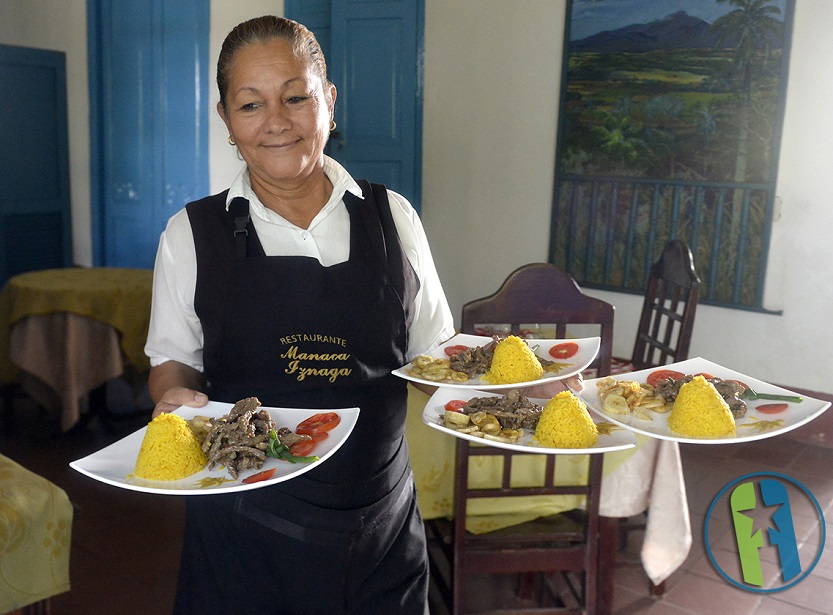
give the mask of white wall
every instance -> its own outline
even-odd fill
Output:
[[[547,252],[565,7],[564,0],[524,0],[523,4],[496,0],[426,0],[425,97],[423,155],[423,218],[454,314],[467,300],[492,293],[510,271],[525,263],[545,260]],[[833,3],[826,0],[797,0],[788,96],[777,191],[782,211],[775,227],[766,293],[766,307],[783,311],[782,316],[700,306],[695,324],[692,353],[763,379],[832,392],[833,332],[827,324],[833,303],[833,243],[827,237],[833,225],[833,207],[828,206],[830,163],[833,159],[833,116],[828,112],[833,88],[833,71],[826,69],[833,57],[833,39],[828,34],[833,21]],[[0,43],[57,49],[67,52],[74,251],[77,264],[91,263],[85,12],[86,0],[0,0]],[[254,15],[283,11],[283,2],[212,0],[211,39],[212,73],[221,40],[236,23]],[[224,189],[241,164],[226,142],[227,132],[213,110],[218,97],[212,86],[210,138],[211,192]],[[589,291],[616,305],[615,352],[630,354],[641,300],[631,295]]]

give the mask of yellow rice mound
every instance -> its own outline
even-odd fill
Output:
[[[534,440],[547,447],[562,448],[588,448],[593,446],[597,443],[599,435],[598,429],[591,417],[583,401],[569,391],[563,391],[551,399],[546,405],[541,414],[534,436]]]
[[[134,471],[130,476],[154,480],[175,480],[183,478],[202,470],[207,465],[207,459],[198,440],[183,418],[172,413],[161,413],[149,423],[139,453]]]
[[[735,422],[728,405],[711,383],[701,376],[695,376],[692,381],[685,384],[681,387],[668,418],[668,426],[672,431],[685,436],[697,438],[708,438],[735,434]]]
[[[490,369],[482,378],[487,382],[493,384],[510,384],[530,381],[540,378],[543,373],[543,367],[534,353],[522,339],[516,336],[507,336],[496,345]]]

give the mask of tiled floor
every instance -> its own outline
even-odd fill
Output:
[[[0,452],[63,487],[79,510],[72,535],[71,562],[71,592],[54,598],[52,615],[165,615],[171,612],[183,522],[182,498],[134,493],[95,482],[68,468],[68,462],[91,452],[145,424],[146,416],[104,421],[96,419],[77,433],[52,437],[40,433],[40,418],[25,402],[17,407],[17,433],[0,435]],[[618,567],[615,582],[614,615],[648,614],[653,615],[786,615],[830,613],[833,602],[833,545],[829,544],[812,574],[791,589],[763,596],[730,586],[712,567],[703,545],[702,528],[708,506],[722,487],[740,476],[756,471],[781,472],[801,482],[810,489],[831,521],[833,507],[833,411],[789,435],[738,445],[707,446],[681,445],[695,543],[685,564],[667,580],[667,593],[658,599],[649,595],[647,579],[639,566]],[[627,548],[618,555],[623,562],[634,561],[639,549],[639,535],[632,534]]]
[[[708,508],[721,489],[733,480],[753,472],[775,472],[791,477],[806,486],[814,495],[827,518],[827,533],[833,528],[833,446],[833,413],[829,413],[807,425],[783,436],[735,445],[710,446],[683,444],[681,448],[693,535],[693,544],[689,555],[683,566],[666,581],[666,594],[658,599],[648,597],[643,573],[639,568],[623,567],[618,569],[615,582],[614,615],[643,613],[654,615],[716,615],[726,613],[737,615],[786,615],[830,613],[833,602],[833,545],[829,539],[817,565],[804,580],[789,589],[765,594],[754,593],[734,587],[724,580],[715,569],[707,555],[702,533]],[[633,559],[638,551],[638,541],[621,554],[622,559]]]

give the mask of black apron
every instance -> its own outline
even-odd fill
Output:
[[[309,257],[266,257],[248,217],[248,203],[236,198],[226,213],[224,193],[186,206],[194,235],[197,260],[195,307],[204,331],[204,366],[211,400],[232,402],[255,395],[264,405],[321,409],[358,406],[361,410],[353,434],[326,463],[290,481],[245,492],[189,497],[186,503],[186,527],[176,603],[176,613],[322,613],[427,613],[427,569],[424,536],[404,434],[407,393],[405,383],[389,373],[404,363],[411,304],[419,284],[401,248],[383,186],[362,183],[365,202],[347,193],[344,198],[350,217],[350,256],[347,262],[328,267]]]

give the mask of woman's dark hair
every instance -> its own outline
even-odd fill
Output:
[[[283,39],[290,43],[296,57],[304,58],[312,68],[314,73],[321,79],[325,92],[329,97],[326,63],[321,47],[312,32],[301,24],[285,18],[273,16],[263,16],[240,23],[228,34],[222,45],[217,64],[217,81],[222,107],[226,109],[226,97],[229,81],[228,72],[238,48],[255,43],[265,43],[275,39]]]

